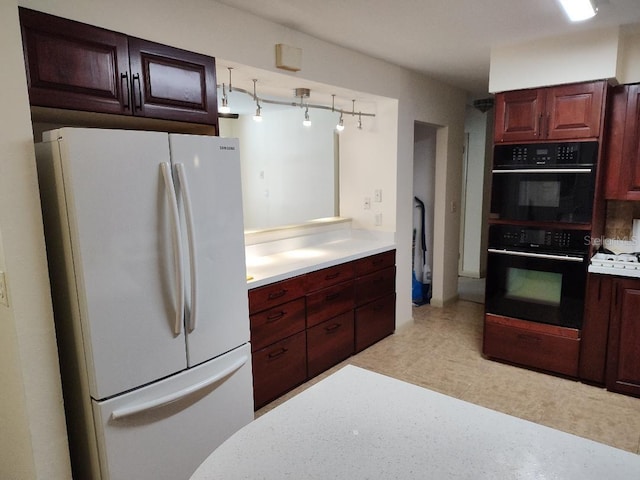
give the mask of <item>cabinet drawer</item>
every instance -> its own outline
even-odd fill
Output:
[[[576,330],[550,326],[557,334],[544,332],[546,325],[519,320],[487,315],[484,327],[483,352],[486,356],[508,361],[522,365],[571,376],[577,376],[580,340]]]
[[[388,251],[353,261],[356,276],[360,276],[395,265],[395,250]]]
[[[254,406],[256,410],[294,387],[305,381],[307,377],[306,358],[306,335],[304,331],[271,345],[252,354],[254,394]]]
[[[355,351],[358,352],[364,349],[385,337],[393,333],[395,326],[395,293],[393,293],[359,308],[355,309]]]
[[[277,341],[304,330],[306,325],[305,322],[305,298],[301,298],[252,315],[250,317],[252,351],[258,350]]]
[[[356,279],[355,284],[355,299],[356,305],[362,305],[382,296],[391,293],[395,292],[395,266],[387,268]]]
[[[251,314],[279,305],[303,296],[304,292],[303,277],[295,277],[290,279],[249,290],[249,310]]]
[[[349,262],[309,273],[305,275],[305,288],[306,292],[312,292],[318,290],[350,280],[354,279],[354,267],[352,262]]]
[[[345,312],[354,308],[354,283],[351,281],[345,283],[333,286],[306,296],[307,308],[307,327],[311,327],[323,321]]]
[[[307,331],[307,343],[308,371],[309,377],[313,377],[350,356],[354,350],[354,315],[353,311],[349,311],[315,326]]]

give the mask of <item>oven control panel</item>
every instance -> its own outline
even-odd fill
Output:
[[[587,232],[581,230],[561,229],[544,229],[506,225],[494,225],[490,226],[489,241],[490,248],[505,249],[513,249],[546,252],[551,253],[587,253],[589,248],[590,239]]]
[[[595,164],[598,150],[598,142],[563,142],[558,143],[523,144],[515,145],[496,145],[494,149],[494,168],[498,169],[509,168],[532,168],[575,167]]]

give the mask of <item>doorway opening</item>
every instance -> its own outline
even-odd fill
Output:
[[[431,298],[434,234],[433,230],[434,222],[436,151],[436,139],[437,127],[424,123],[414,122],[413,185],[414,200],[413,205],[413,216],[412,301],[414,305],[422,305],[430,302]]]

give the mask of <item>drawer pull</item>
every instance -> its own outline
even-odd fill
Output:
[[[279,357],[285,354],[285,353],[289,350],[283,347],[273,352],[270,352],[268,355],[269,358],[272,359]]]
[[[340,273],[341,272],[336,272],[338,273],[330,274],[325,276],[325,280],[331,280],[336,278],[339,277]]]
[[[267,323],[271,323],[276,321],[280,319],[286,315],[286,313],[285,311],[281,311],[276,313],[271,313],[267,318]]]
[[[372,265],[376,266],[384,262],[384,259],[382,258],[372,259]]]
[[[281,297],[285,295],[288,291],[287,289],[283,289],[277,292],[273,292],[268,295],[268,299],[271,300],[273,300]]]
[[[377,304],[372,307],[375,312],[379,312],[379,311],[383,310],[384,306],[384,304]]]
[[[518,340],[533,344],[539,344],[541,339],[538,337],[533,335],[527,334],[518,334],[517,336]]]
[[[335,331],[341,327],[341,325],[340,323],[336,323],[325,327],[325,331],[328,333],[331,333]]]
[[[384,275],[379,277],[373,280],[373,283],[379,283],[384,281],[385,279]]]
[[[325,296],[325,300],[328,301],[334,300],[340,297],[340,293],[333,293],[335,294],[330,294]]]

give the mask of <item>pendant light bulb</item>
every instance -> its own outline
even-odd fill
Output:
[[[230,108],[228,105],[228,99],[226,91],[226,87],[224,83],[222,85],[223,94],[222,97],[222,104],[220,108],[219,109],[219,113],[227,114],[230,113]]]
[[[359,111],[358,118],[357,128],[361,130],[362,128],[362,123],[361,114]]]
[[[309,116],[308,110],[308,106],[307,105],[305,112],[303,124],[305,127],[309,127],[311,126],[311,122]]]
[[[344,125],[343,115],[342,112],[341,113],[338,124],[336,125],[336,129],[339,133],[340,132],[344,131],[345,126]]]
[[[261,114],[261,108],[259,104],[257,104],[256,112],[254,116],[253,115],[253,120],[257,122],[261,122],[263,119],[262,115]]]

